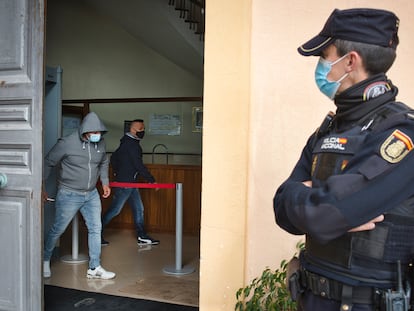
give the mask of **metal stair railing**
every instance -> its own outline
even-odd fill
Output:
[[[194,30],[194,33],[199,35],[200,40],[204,41],[205,23],[205,0],[169,0],[168,5],[175,6],[175,10],[180,11],[179,17],[183,19],[187,23],[188,23],[191,30]]]

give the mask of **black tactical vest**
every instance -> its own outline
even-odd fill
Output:
[[[406,271],[409,263],[414,259],[414,197],[411,197],[385,215],[385,221],[376,224],[376,230],[348,233],[334,240],[322,245],[307,235],[304,255],[307,262],[313,266],[314,270],[324,271],[324,275],[332,273],[338,279],[355,285],[382,286],[386,287],[396,279],[396,261],[400,260]],[[407,106],[399,103],[393,103],[385,105],[365,118],[356,126],[339,134],[327,129],[320,129],[314,144],[312,168],[312,182],[316,187],[330,176],[340,174],[354,154],[362,148],[366,136],[372,131],[397,124],[411,112]]]

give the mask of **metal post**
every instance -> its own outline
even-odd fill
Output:
[[[168,274],[179,275],[183,275],[192,273],[196,270],[192,267],[182,267],[182,233],[183,211],[182,186],[182,183],[177,183],[176,186],[176,248],[175,250],[176,254],[175,262],[175,266],[169,266],[164,268],[163,271]]]
[[[61,259],[63,262],[68,263],[74,264],[83,263],[88,261],[88,256],[81,254],[79,254],[79,225],[78,214],[77,214],[73,217],[72,222],[72,254],[63,256]]]

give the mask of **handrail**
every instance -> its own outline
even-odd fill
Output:
[[[195,29],[194,33],[199,35],[200,40],[204,42],[205,22],[205,0],[169,0],[168,6],[175,6],[175,10],[181,11],[179,17],[185,19],[185,22],[189,23],[191,29]]]
[[[140,103],[151,102],[179,102],[198,101],[202,101],[204,97],[151,97],[147,98],[111,98],[79,99],[68,99],[62,100],[62,104],[95,104],[116,103],[135,103],[142,102]]]
[[[152,164],[154,164],[154,154],[157,147],[163,147],[165,150],[165,152],[164,152],[166,156],[166,164],[168,164],[168,149],[165,144],[160,143],[158,144],[157,144],[153,147],[152,152]]]

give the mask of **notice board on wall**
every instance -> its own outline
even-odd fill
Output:
[[[181,129],[182,125],[181,116],[177,114],[150,114],[148,134],[153,135],[181,135]]]

